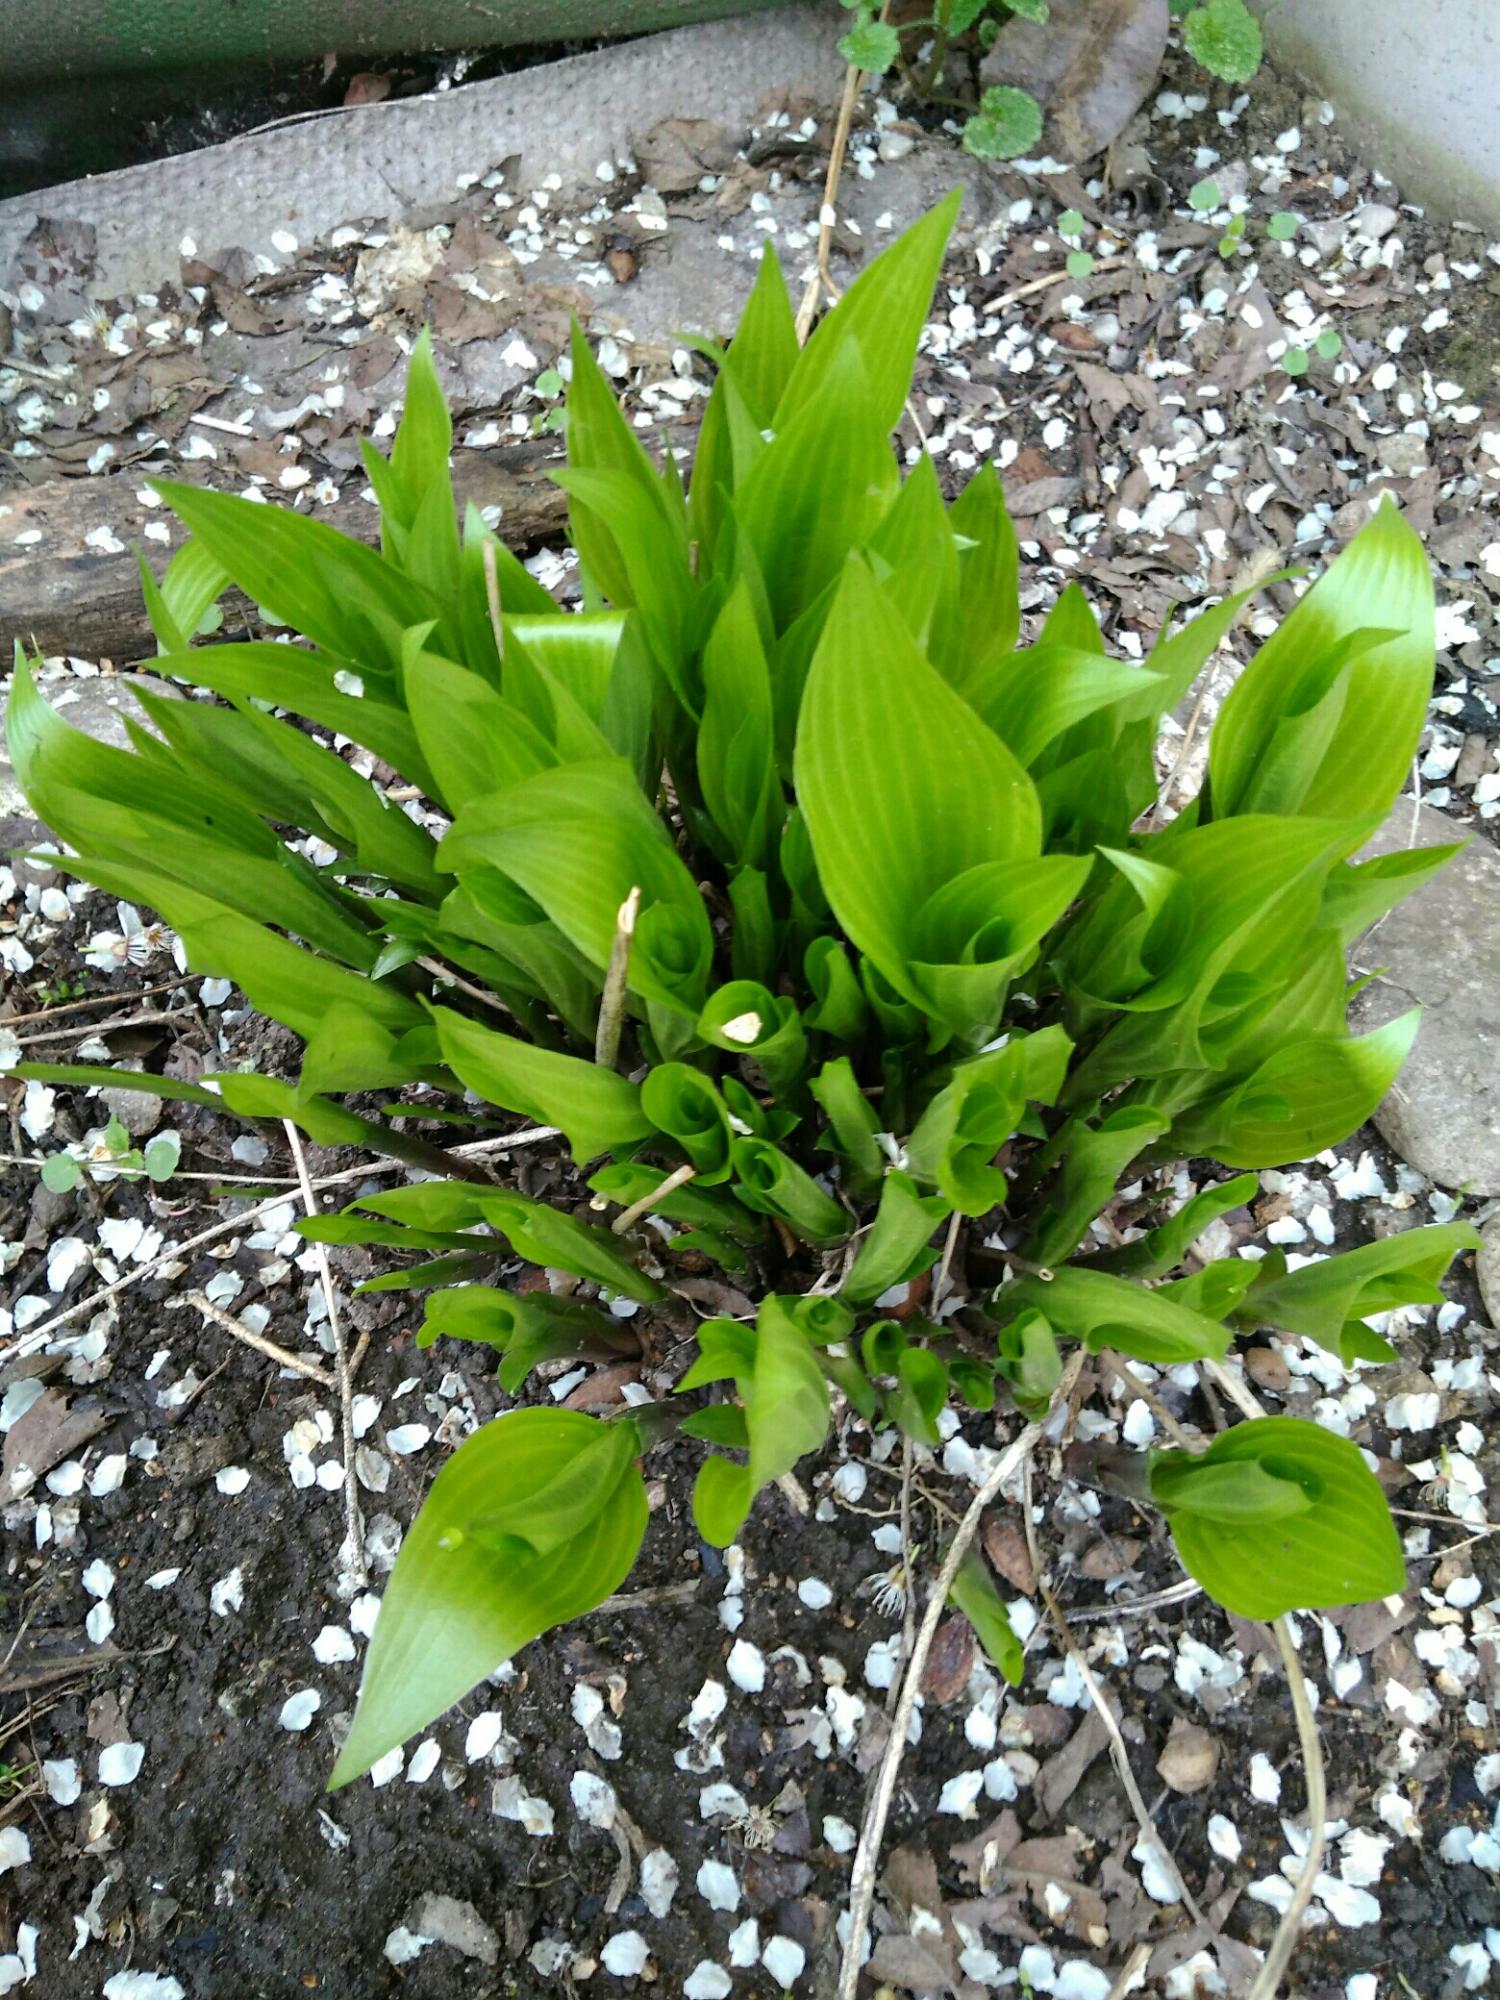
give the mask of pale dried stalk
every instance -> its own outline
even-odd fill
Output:
[[[622,1236],[643,1216],[649,1213],[660,1200],[695,1177],[696,1169],[686,1162],[664,1177],[657,1186],[623,1211],[611,1225],[612,1232]]]
[[[363,1554],[363,1532],[356,1482],[351,1373],[342,1320],[339,1313],[332,1271],[325,1243],[315,1242],[313,1247],[334,1343],[335,1365],[340,1403],[341,1443],[344,1461],[347,1566],[359,1588],[364,1588],[369,1581]],[[298,1178],[306,1214],[313,1218],[319,1213],[317,1199],[308,1171],[299,1133],[290,1119],[282,1121]]]
[[[927,1660],[953,1581],[976,1533],[984,1511],[1026,1461],[1041,1439],[1054,1413],[1066,1404],[1085,1358],[1081,1349],[1067,1365],[1043,1422],[1028,1425],[1002,1455],[995,1468],[975,1494],[957,1528],[934,1585],[908,1661],[886,1747],[861,1832],[851,1876],[850,1926],[843,1956],[837,2000],[855,2000],[861,1967],[861,1949],[873,1906],[879,1856],[912,1715]]]
[[[422,955],[415,961],[420,967],[477,1002],[492,1010],[509,1016],[511,1011],[497,996],[467,979],[435,957]]]
[[[829,258],[837,197],[854,111],[858,98],[863,72],[851,65],[847,70],[832,142],[822,201],[815,270],[808,280],[796,319],[796,335],[799,343],[804,345],[811,331],[821,295],[825,294],[831,303],[837,300],[838,292],[829,272]]]
[[[482,544],[482,561],[488,616],[498,655],[503,662],[505,648],[502,615],[502,609],[494,544],[493,539],[487,535]]]
[[[209,1320],[236,1339],[286,1368],[305,1376],[327,1391],[336,1392],[338,1388],[337,1380],[316,1364],[305,1360],[251,1329],[216,1305],[200,1290],[187,1295],[187,1301]]]
[[[601,1000],[596,1034],[595,1063],[613,1070],[618,1059],[627,989],[631,946],[640,910],[642,889],[634,885],[619,909]]]

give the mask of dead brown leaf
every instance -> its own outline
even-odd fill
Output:
[[[967,1688],[973,1665],[975,1645],[973,1629],[966,1617],[956,1614],[945,1619],[936,1632],[924,1670],[921,1684],[924,1697],[941,1705],[957,1700]]]
[[[57,1464],[74,1453],[102,1430],[109,1420],[102,1404],[92,1397],[70,1402],[62,1390],[49,1387],[9,1429],[0,1458],[0,1490],[9,1498],[19,1497]]]
[[[1081,163],[1114,142],[1153,88],[1165,52],[1170,20],[1168,0],[1053,0],[1044,24],[1018,18],[1008,21],[984,62],[981,75],[986,82],[1018,85],[1035,95],[1048,115],[1042,145],[1057,157]]]

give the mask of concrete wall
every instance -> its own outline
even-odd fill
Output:
[[[1398,182],[1404,193],[1447,216],[1500,230],[1500,0],[1249,0],[1262,22],[1268,48],[1282,65],[1302,75],[1332,101],[1360,139],[1368,159]]]

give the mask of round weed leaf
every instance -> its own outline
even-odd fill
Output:
[[[1284,372],[1293,377],[1300,377],[1306,373],[1309,365],[1309,357],[1305,349],[1295,347],[1289,349],[1283,359],[1282,364]]]
[[[80,1185],[83,1177],[81,1165],[73,1155],[65,1152],[49,1156],[43,1163],[41,1170],[41,1179],[44,1186],[53,1193],[66,1193]]]
[[[1085,250],[1075,250],[1066,258],[1066,269],[1069,275],[1076,278],[1086,278],[1093,270],[1095,261],[1091,253]]]
[[[1226,82],[1247,82],[1259,68],[1263,51],[1259,27],[1243,0],[1208,0],[1208,4],[1189,11],[1184,22],[1184,40],[1189,52],[1205,69]]]
[[[1335,330],[1327,329],[1318,335],[1314,344],[1317,354],[1324,359],[1335,359],[1342,350],[1342,338]]]
[[[1009,159],[1026,154],[1040,139],[1043,122],[1041,107],[1028,92],[1012,86],[994,86],[985,91],[978,112],[968,119],[963,129],[963,144],[970,154],[980,158]]]
[[[884,23],[869,21],[857,25],[840,38],[838,44],[839,52],[850,65],[873,74],[883,74],[895,63],[899,50],[899,37],[895,29]]]
[[[1005,4],[1011,13],[1029,21],[1040,24],[1046,23],[1049,18],[1049,7],[1046,0],[1005,0]]]
[[[1057,225],[1058,233],[1066,239],[1073,240],[1081,237],[1084,226],[1084,218],[1076,208],[1069,208],[1059,217]]]
[[[1269,218],[1266,227],[1268,236],[1277,241],[1291,241],[1295,236],[1301,219],[1292,211],[1278,211]]]
[[[1187,197],[1189,206],[1198,212],[1207,212],[1218,206],[1220,197],[1219,183],[1211,177],[1196,182],[1190,189]]]

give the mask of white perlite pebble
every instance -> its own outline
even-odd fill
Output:
[[[640,1894],[650,1914],[659,1920],[667,1916],[679,1885],[679,1871],[677,1863],[665,1849],[657,1848],[646,1855],[640,1866]]]
[[[92,1644],[102,1647],[109,1638],[115,1625],[114,1614],[109,1602],[100,1600],[92,1606],[85,1619],[85,1631]]]
[[[441,1760],[441,1749],[436,1739],[428,1738],[423,1741],[412,1754],[405,1773],[405,1781],[409,1784],[420,1784],[426,1782],[437,1768]]]
[[[713,1961],[703,1960],[697,1964],[685,1982],[683,1989],[684,2000],[726,2000],[733,1990],[731,1976]]]
[[[124,1742],[106,1746],[101,1750],[98,1761],[99,1782],[108,1787],[122,1787],[133,1783],[142,1768],[145,1747],[138,1743]]]
[[[48,1798],[57,1805],[66,1806],[75,1803],[81,1794],[82,1786],[78,1763],[71,1759],[46,1760],[41,1767]]]
[[[824,1841],[834,1853],[841,1854],[852,1852],[858,1840],[857,1830],[847,1820],[835,1815],[826,1815],[821,1823]]]
[[[804,1949],[793,1940],[778,1934],[767,1942],[761,1954],[761,1962],[773,1979],[785,1988],[791,1987],[801,1976],[806,1962]]]
[[[388,1784],[401,1774],[405,1759],[403,1747],[398,1745],[375,1762],[367,1773],[372,1787],[381,1788]]]
[[[1239,1859],[1242,1849],[1241,1839],[1235,1826],[1222,1814],[1214,1814],[1209,1819],[1206,1830],[1208,1842],[1214,1853],[1232,1864]]]
[[[732,1682],[744,1692],[759,1693],[765,1687],[766,1665],[764,1656],[759,1649],[743,1639],[737,1639],[727,1658],[726,1670]]]
[[[1279,1801],[1281,1790],[1281,1777],[1264,1752],[1257,1752],[1252,1755],[1250,1770],[1250,1789],[1252,1797],[1261,1803],[1274,1804]]]
[[[418,1423],[399,1425],[386,1433],[386,1444],[390,1451],[402,1456],[413,1454],[426,1445],[431,1437],[431,1431],[428,1426]]]
[[[127,1969],[113,1975],[105,1981],[101,1991],[103,2000],[185,2000],[185,1990],[173,1976]]]
[[[808,1578],[799,1583],[797,1593],[799,1599],[805,1607],[814,1610],[826,1609],[833,1602],[833,1593],[827,1584],[816,1578]]]
[[[736,1911],[740,1901],[740,1888],[733,1870],[725,1863],[707,1858],[698,1868],[696,1880],[699,1894],[713,1909],[729,1913]]]
[[[329,1665],[351,1661],[355,1658],[356,1650],[353,1638],[346,1629],[332,1624],[323,1626],[312,1643],[312,1649],[315,1658],[320,1664]]]
[[[391,1965],[398,1966],[409,1963],[416,1959],[434,1940],[412,1932],[404,1926],[399,1926],[387,1935],[383,1954]]]
[[[219,1616],[227,1616],[231,1611],[238,1612],[243,1607],[243,1579],[241,1569],[237,1566],[210,1587],[209,1599],[211,1612]]]
[[[89,1492],[92,1497],[103,1497],[119,1489],[123,1482],[128,1465],[127,1454],[111,1454],[101,1459],[89,1481]]]
[[[487,1711],[475,1718],[469,1725],[465,1739],[464,1754],[467,1761],[473,1763],[487,1758],[499,1742],[504,1733],[503,1719],[497,1711]]]
[[[114,1572],[106,1562],[96,1558],[82,1572],[80,1580],[83,1588],[90,1596],[100,1600],[107,1599],[111,1593],[115,1582]]]
[[[31,1850],[28,1836],[23,1829],[14,1824],[0,1829],[0,1875],[28,1864],[31,1858]]]
[[[629,1930],[615,1935],[604,1946],[600,1954],[600,1960],[606,1970],[618,1978],[638,1977],[646,1966],[648,1949],[644,1939],[637,1931]]]
[[[586,1823],[604,1831],[609,1831],[614,1825],[618,1808],[616,1795],[613,1789],[605,1780],[586,1770],[574,1772],[570,1782],[570,1793],[575,1810]]]
[[[302,1732],[308,1728],[321,1705],[321,1695],[316,1689],[305,1688],[295,1692],[283,1703],[279,1717],[281,1728],[293,1732]]]
[[[215,1477],[216,1488],[222,1494],[233,1497],[243,1493],[250,1483],[250,1474],[247,1468],[239,1466],[228,1466],[219,1470]]]
[[[983,1771],[974,1770],[961,1773],[947,1781],[942,1788],[937,1807],[939,1813],[950,1814],[966,1820],[976,1817],[976,1803],[984,1783]]]

